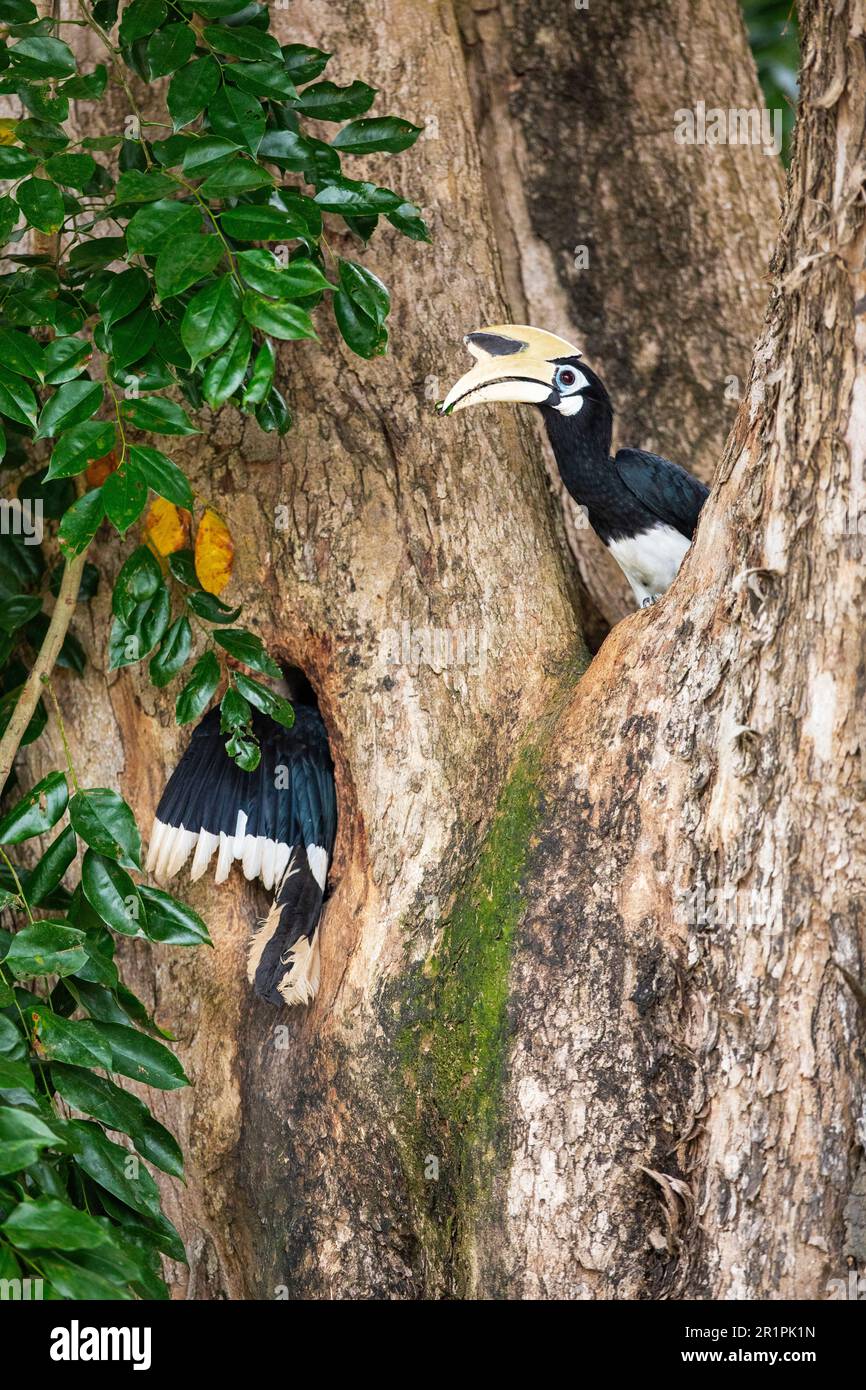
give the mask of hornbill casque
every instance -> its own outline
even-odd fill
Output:
[[[270,911],[251,939],[247,974],[257,994],[272,1004],[310,1004],[319,985],[319,925],[336,831],[337,816],[334,772],[326,731],[310,684],[300,672],[290,674],[280,691],[293,702],[295,719],[291,730],[253,709],[253,731],[262,751],[258,769],[244,772],[226,753],[218,706],[202,718],[159,800],[150,840],[146,869],[161,883],[177,875],[194,852],[190,875],[194,882],[204,874],[216,853],[215,882],[224,883],[234,862],[239,860],[247,880],[258,878],[275,895]]]
[[[529,326],[505,324],[470,333],[463,339],[478,363],[457,382],[439,408],[442,415],[487,401],[532,403],[540,408],[561,477],[571,496],[586,509],[589,522],[625,574],[640,607],[649,606],[669,588],[691,543],[708,488],[677,463],[641,449],[623,448],[610,457],[614,407],[600,377],[583,362],[581,351],[560,337]]]

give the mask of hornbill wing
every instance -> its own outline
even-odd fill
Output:
[[[179,872],[195,848],[191,874],[194,881],[205,872],[217,850],[216,882],[225,881],[234,860],[240,860],[247,879],[260,878],[268,890],[281,883],[295,848],[301,848],[309,857],[310,869],[323,890],[336,829],[336,800],[329,747],[322,719],[312,708],[297,705],[295,723],[290,730],[254,710],[253,729],[262,749],[259,767],[251,773],[238,768],[225,750],[218,708],[209,712],[197,727],[158,804],[146,867],[161,882]]]
[[[710,492],[706,486],[681,466],[660,456],[639,449],[623,448],[618,451],[612,462],[621,480],[637,499],[663,522],[674,527],[682,534],[692,540],[702,506]]]

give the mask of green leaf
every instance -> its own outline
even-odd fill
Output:
[[[172,575],[179,583],[196,590],[201,590],[201,585],[195,570],[194,553],[189,549],[184,549],[173,553],[168,558],[169,568]]]
[[[93,459],[102,458],[115,446],[115,425],[109,421],[89,421],[75,427],[62,435],[53,449],[46,480],[69,477],[81,473]]]
[[[301,299],[327,289],[334,289],[316,264],[308,258],[299,257],[283,267],[270,251],[260,248],[239,253],[236,258],[238,268],[244,281],[253,289],[265,295],[282,300]]]
[[[130,622],[137,607],[154,596],[163,584],[161,568],[155,556],[147,546],[139,546],[127,559],[122,566],[115,581],[112,597],[112,612],[124,622]]]
[[[106,516],[121,535],[125,535],[129,528],[140,516],[147,502],[147,484],[129,459],[124,465],[109,475],[102,487],[103,503]]]
[[[134,816],[128,805],[116,792],[101,787],[75,793],[69,803],[70,820],[79,837],[92,848],[112,859],[120,861],[124,866],[140,869],[141,840]]]
[[[429,230],[421,214],[420,209],[410,202],[404,202],[397,208],[386,213],[389,222],[398,230],[411,239],[423,242],[429,242],[431,238]]]
[[[17,423],[35,427],[37,406],[36,398],[29,386],[18,377],[0,367],[0,414]]]
[[[225,85],[218,90],[208,106],[208,115],[213,133],[243,147],[255,155],[265,130],[265,114],[260,102],[249,94]]]
[[[212,56],[207,55],[188,64],[175,73],[169,86],[167,102],[175,130],[181,129],[197,118],[211,101],[219,86],[220,66]]]
[[[104,511],[101,487],[89,492],[75,502],[66,512],[59,526],[58,535],[63,553],[67,559],[73,558],[86,549],[99,527],[104,517]]]
[[[32,172],[37,163],[37,159],[18,146],[0,146],[0,179],[17,179],[23,177]]]
[[[239,205],[220,214],[220,221],[223,232],[237,241],[286,241],[305,236],[307,230],[298,219],[278,209],[265,205]]]
[[[208,945],[212,944],[207,928],[202,918],[188,906],[167,893],[143,885],[139,890],[146,909],[146,933],[149,938],[162,944],[185,946]]]
[[[356,354],[368,359],[382,354],[386,349],[388,337],[387,331],[363,311],[345,290],[341,289],[334,297],[334,315],[344,339]]]
[[[85,363],[91,355],[92,347],[90,343],[76,336],[65,336],[54,339],[45,345],[43,356],[43,370],[46,384],[58,385],[76,378],[83,372]]]
[[[239,693],[253,705],[286,728],[291,728],[294,723],[294,712],[290,703],[275,692],[239,672],[233,672],[233,678]]]
[[[269,341],[265,340],[258,351],[249,380],[243,396],[243,406],[259,405],[267,397],[271,389],[276,364],[273,348]]]
[[[168,630],[163,639],[159,650],[151,660],[149,667],[151,683],[158,688],[164,688],[187,662],[192,646],[192,634],[189,622],[185,616],[181,616]]]
[[[187,306],[181,326],[181,338],[194,365],[223,346],[231,336],[240,321],[241,313],[241,292],[233,276],[226,274],[197,294]]]
[[[214,631],[213,636],[215,641],[232,656],[253,670],[277,679],[282,677],[281,669],[269,655],[260,637],[244,629],[225,628]]]
[[[354,81],[349,86],[342,88],[331,82],[323,81],[307,88],[291,105],[297,111],[316,119],[330,121],[341,121],[363,114],[372,105],[377,90],[360,81]]]
[[[107,344],[111,353],[115,376],[146,355],[154,344],[159,334],[161,326],[159,319],[148,305],[142,305],[139,309],[116,324],[107,336]]]
[[[226,80],[252,95],[274,101],[285,102],[297,96],[297,89],[283,67],[271,61],[246,61],[227,65],[224,71]]]
[[[30,1066],[27,1062],[13,1061],[0,1056],[0,1091],[22,1090],[34,1095],[36,1090],[35,1080]],[[10,990],[10,1004],[14,998],[14,992]]]
[[[17,374],[37,380],[43,376],[44,364],[44,354],[42,346],[29,334],[3,328],[0,332],[0,359],[4,367]]]
[[[76,64],[74,56],[67,44],[54,38],[41,37],[27,37],[8,49],[9,56],[18,74],[25,77],[38,79],[67,77],[76,73]]]
[[[112,1059],[110,1069],[139,1082],[164,1090],[173,1090],[190,1084],[178,1059],[162,1044],[130,1027],[104,1022],[97,1024],[100,1038],[110,1045]]]
[[[136,886],[128,873],[113,860],[88,849],[83,857],[81,882],[84,894],[90,904],[106,924],[124,935],[136,936],[145,926],[145,915]]]
[[[63,976],[73,974],[85,964],[88,954],[84,944],[84,933],[62,922],[38,921],[24,928],[15,935],[4,962],[18,979],[53,974]]]
[[[159,450],[148,446],[132,445],[129,450],[130,458],[140,475],[151,489],[160,496],[180,507],[192,511],[194,503],[193,494],[186,476],[176,464]]]
[[[396,153],[413,145],[424,129],[394,116],[355,120],[342,128],[331,142],[333,147],[347,153],[358,154],[380,151]]]
[[[241,733],[250,729],[252,718],[252,712],[250,704],[230,685],[226,691],[220,704],[220,728],[221,732]]]
[[[169,1132],[154,1119],[142,1101],[112,1082],[85,1069],[57,1064],[51,1067],[51,1078],[60,1096],[73,1108],[96,1118],[109,1128],[129,1135],[140,1153],[163,1170],[177,1177],[183,1177],[183,1158],[178,1145]]]
[[[221,674],[219,662],[213,652],[207,651],[194,664],[190,678],[178,695],[175,708],[177,724],[184,725],[199,717],[207,707],[220,682]]]
[[[18,1249],[27,1250],[39,1249],[66,1250],[91,1249],[111,1243],[106,1229],[92,1216],[54,1198],[43,1197],[35,1199],[25,1199],[18,1202],[0,1228],[8,1240]]]
[[[303,84],[311,81],[323,71],[332,55],[327,52],[301,44],[287,44],[281,50],[285,68],[296,84]]]
[[[49,1059],[89,1067],[98,1067],[108,1070],[112,1069],[112,1053],[109,1044],[100,1035],[95,1025],[89,1021],[73,1021],[56,1014],[46,1006],[32,1012],[35,1035],[40,1045],[40,1054]]]
[[[155,270],[157,289],[161,299],[165,300],[182,292],[211,272],[223,255],[223,246],[217,236],[184,233],[171,239],[163,245],[158,255]]]
[[[9,195],[0,196],[0,243],[5,244],[9,239],[13,230],[18,222],[19,212],[17,205]]]
[[[68,800],[68,790],[65,775],[57,771],[49,774],[34,785],[28,794],[21,799],[0,821],[0,844],[18,844],[26,840],[45,833],[53,827],[64,813]]]
[[[212,409],[216,409],[232,396],[243,381],[252,348],[252,332],[246,323],[242,323],[238,328],[226,351],[210,363],[203,381],[203,393],[206,401]]]
[[[59,184],[83,190],[92,178],[97,166],[93,157],[87,154],[58,154],[47,159],[44,166],[47,174]]]
[[[211,593],[199,590],[186,596],[188,605],[196,615],[211,623],[220,624],[229,624],[235,622],[241,611],[240,607],[232,608],[224,603]]]
[[[97,1183],[136,1211],[155,1217],[161,1216],[159,1192],[152,1178],[146,1169],[140,1166],[134,1176],[130,1176],[130,1155],[127,1149],[109,1140],[99,1126],[90,1122],[72,1121],[69,1127],[72,1137],[75,1163]],[[98,1025],[101,1029],[111,1025]]]
[[[372,319],[378,326],[382,326],[390,310],[390,298],[387,288],[380,279],[367,268],[354,262],[339,259],[339,276],[341,289],[348,294],[358,308]]]
[[[20,1108],[0,1107],[0,1175],[10,1174],[29,1167],[38,1160],[42,1151],[47,1148],[65,1148],[64,1143],[58,1134],[34,1114]]]
[[[171,177],[156,170],[141,171],[135,168],[123,173],[117,182],[116,197],[118,204],[139,202],[148,203],[163,199],[176,189],[176,183]]]
[[[167,12],[166,0],[132,0],[132,3],[124,6],[119,32],[121,43],[125,46],[131,46],[136,40],[149,36],[165,20]]]
[[[36,866],[28,876],[26,887],[26,895],[31,907],[37,906],[55,890],[75,857],[77,850],[77,838],[71,826],[66,826],[43,854]]]
[[[247,322],[272,337],[285,340],[317,338],[310,316],[306,311],[297,305],[277,302],[265,299],[252,291],[246,291],[243,300],[243,312]]]
[[[372,214],[387,213],[400,206],[400,200],[397,194],[368,182],[362,182],[341,178],[320,189],[315,198],[316,204],[324,211],[342,215],[356,217]]]
[[[227,158],[245,157],[235,142],[210,135],[204,135],[193,140],[185,152],[183,160],[183,173],[191,177],[203,177],[217,167],[221,166]]]
[[[57,186],[50,180],[34,177],[28,179],[19,185],[16,195],[16,200],[28,223],[36,229],[49,234],[57,231],[63,223],[65,215],[63,198]]]
[[[16,631],[31,621],[41,611],[42,601],[41,597],[37,595],[16,595],[6,600],[0,612],[0,631],[11,633]]]
[[[195,34],[187,24],[183,22],[169,25],[153,34],[147,45],[147,58],[152,77],[161,77],[174,72],[188,62],[194,52],[196,41]]]
[[[136,266],[113,277],[98,299],[98,308],[107,332],[116,321],[132,313],[149,293],[149,279],[143,270]]]
[[[266,170],[243,157],[238,158],[238,151],[232,155],[219,161],[199,188],[203,198],[210,199],[233,197],[267,186],[272,186],[274,181],[272,177]]]
[[[258,159],[276,163],[283,169],[302,171],[309,169],[318,174],[326,172],[338,177],[340,169],[340,156],[331,146],[293,130],[276,128],[267,131],[261,142],[258,152]]]
[[[200,433],[190,420],[185,410],[175,402],[163,396],[152,396],[134,399],[124,403],[124,412],[129,422],[138,428],[158,434],[181,435],[192,435]]]
[[[290,428],[291,418],[284,399],[280,392],[274,387],[254,412],[256,420],[260,428],[266,432],[276,431],[282,435]]]
[[[61,385],[50,398],[42,409],[35,437],[39,439],[59,434],[90,418],[101,405],[103,397],[103,383],[86,380],[76,380]]]
[[[248,25],[240,25],[229,27],[209,25],[204,28],[203,34],[206,43],[217,52],[251,61],[266,61],[270,60],[281,62],[282,56],[278,42],[274,37],[258,29]]]
[[[129,221],[126,231],[126,243],[130,253],[143,252],[148,255],[156,254],[165,243],[180,236],[191,236],[201,227],[201,212],[196,205],[173,200],[160,200],[141,209]]]

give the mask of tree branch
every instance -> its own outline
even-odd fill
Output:
[[[43,682],[52,672],[74,613],[87,553],[86,548],[81,554],[66,562],[59,592],[46,634],[31,671],[24,685],[7,728],[0,741],[0,789],[5,786],[22,739],[40,698]]]

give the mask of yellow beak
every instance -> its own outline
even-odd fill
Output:
[[[439,407],[440,414],[445,414],[486,401],[542,403],[551,395],[557,365],[562,359],[582,356],[580,350],[560,337],[526,325],[495,325],[466,335],[464,340],[472,355],[478,359],[477,364],[456,383]]]

